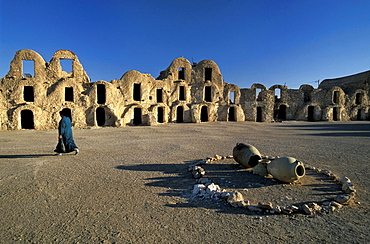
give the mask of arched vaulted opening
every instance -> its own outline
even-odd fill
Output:
[[[162,107],[158,107],[157,110],[157,122],[160,123],[164,123],[164,108]]]
[[[333,110],[333,121],[340,121],[340,108],[338,107],[334,107]]]
[[[23,110],[22,110],[20,114],[21,120],[21,128],[24,129],[35,129],[34,124],[34,116],[32,111],[27,109]]]
[[[178,106],[176,110],[176,122],[179,123],[183,123],[184,121],[184,110],[183,106]]]
[[[230,107],[229,110],[228,117],[228,121],[236,121],[235,111],[235,107]]]
[[[287,119],[286,118],[287,106],[285,105],[280,105],[279,109],[278,118],[278,119],[283,120]]]
[[[138,125],[142,124],[142,109],[137,107],[138,108],[134,108],[134,114],[133,123],[134,125]]]
[[[262,115],[262,111],[263,111],[262,107],[257,107],[257,109],[256,122],[263,122]]]
[[[201,117],[200,115],[201,119],[201,122],[208,122],[208,110],[207,106],[202,106],[201,109]]]
[[[106,121],[105,109],[102,107],[100,107],[96,109],[96,121],[98,126],[104,126]]]
[[[307,120],[312,122],[316,121],[315,120],[314,116],[315,110],[314,106],[308,106],[308,113]]]

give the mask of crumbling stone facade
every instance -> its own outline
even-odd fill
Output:
[[[219,68],[215,62],[207,60],[192,64],[186,58],[177,58],[155,79],[149,74],[144,74],[134,70],[126,72],[119,80],[91,82],[75,54],[67,50],[57,50],[48,64],[36,51],[24,49],[17,52],[10,64],[10,69],[7,75],[0,79],[0,130],[38,129],[37,130],[57,128],[60,110],[66,109],[69,113],[75,127],[103,126],[152,125],[168,123],[227,121],[243,121],[270,122],[282,120],[335,121],[363,120],[369,119],[370,71],[347,77],[323,81],[317,90],[309,85],[303,85],[298,89],[289,89],[285,86],[275,85],[267,89],[264,85],[256,83],[249,88],[240,89],[237,85],[224,82]],[[69,61],[70,69],[64,70],[63,61]],[[32,68],[26,73],[25,62],[31,63]]]

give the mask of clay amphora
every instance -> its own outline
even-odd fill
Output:
[[[248,144],[238,143],[237,143],[233,150],[233,156],[234,160],[245,167],[249,168],[254,167],[256,166],[261,158],[260,152],[253,146]]]
[[[286,182],[292,182],[298,180],[304,176],[305,174],[305,169],[303,163],[291,157],[281,157],[283,158],[278,158],[272,161],[270,162],[272,163],[267,164],[267,171],[275,178],[281,181]]]

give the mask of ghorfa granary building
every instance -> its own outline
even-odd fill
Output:
[[[190,63],[186,58],[177,58],[155,79],[151,75],[132,70],[127,72],[118,80],[91,82],[81,63],[73,52],[66,50],[57,50],[48,63],[36,51],[23,49],[17,52],[10,64],[10,69],[6,76],[0,79],[0,130],[34,129],[39,130],[56,128],[60,119],[59,111],[67,110],[75,127],[110,126],[120,127],[130,125],[154,125],[168,123],[182,123],[191,122],[195,123],[219,121],[238,121],[269,122],[287,120],[316,121],[336,121],[365,120],[369,119],[370,71],[336,79],[324,80],[317,89],[310,85],[301,85],[299,89],[290,89],[282,85],[275,85],[267,89],[263,84],[255,83],[249,88],[240,88],[233,84],[224,82],[219,68],[214,61],[204,60],[198,63]],[[24,69],[25,63],[32,66],[28,73]],[[68,72],[63,66],[66,62],[70,67]]]

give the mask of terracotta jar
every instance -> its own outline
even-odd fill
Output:
[[[245,167],[249,168],[254,167],[256,166],[261,158],[260,152],[253,146],[248,144],[238,143],[237,143],[233,150],[233,156],[234,160]]]
[[[286,182],[292,182],[298,180],[304,176],[305,174],[305,169],[303,163],[291,157],[281,157],[283,158],[278,158],[272,161],[270,162],[272,163],[267,164],[267,171],[275,178],[281,181]]]

